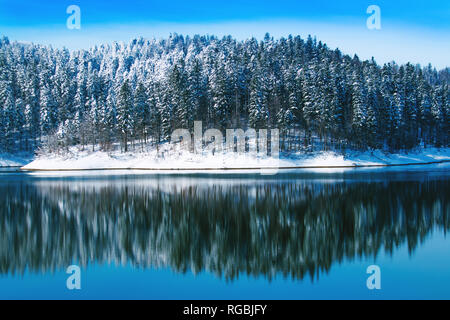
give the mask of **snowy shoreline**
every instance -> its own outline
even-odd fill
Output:
[[[40,156],[30,163],[20,168],[27,171],[69,171],[118,170],[167,171],[180,171],[245,170],[331,168],[381,167],[398,166],[421,165],[450,162],[450,148],[430,148],[425,150],[394,154],[386,154],[380,151],[366,152],[355,152],[347,153],[346,156],[333,152],[320,152],[309,154],[297,154],[283,155],[278,159],[267,157],[259,157],[246,154],[229,153],[213,156],[197,155],[187,152],[173,152],[169,154],[162,154],[155,151],[136,153],[126,153],[122,154],[101,152],[70,152],[64,156],[50,155]]]

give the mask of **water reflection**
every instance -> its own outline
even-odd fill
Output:
[[[136,178],[124,177],[116,179],[84,180],[66,180],[26,179],[0,183],[0,274],[22,274],[26,269],[40,273],[62,269],[75,262],[85,266],[92,262],[103,263],[130,264],[139,267],[169,267],[178,272],[194,272],[207,271],[232,281],[242,274],[261,276],[271,279],[278,274],[298,279],[308,276],[315,277],[342,260],[378,254],[382,249],[395,254],[395,248],[406,242],[411,252],[436,228],[446,231],[450,229],[450,212],[447,192],[450,188],[448,179],[425,179],[421,181],[383,180],[372,181],[330,180],[275,180],[170,178]]]

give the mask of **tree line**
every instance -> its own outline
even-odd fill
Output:
[[[400,66],[394,62],[379,66],[374,59],[363,61],[356,56],[345,55],[339,49],[333,50],[310,36],[305,40],[298,36],[274,40],[268,33],[263,40],[250,39],[240,42],[229,36],[220,39],[214,36],[197,36],[191,37],[174,34],[167,39],[157,40],[136,39],[127,44],[121,43],[97,46],[87,50],[72,51],[33,44],[11,42],[4,36],[0,41],[0,151],[10,153],[33,152],[44,145],[56,149],[79,145],[93,149],[110,150],[119,142],[123,151],[135,150],[137,145],[159,144],[169,140],[172,132],[178,128],[193,129],[193,121],[203,121],[203,128],[280,128],[282,151],[343,150],[348,149],[379,149],[394,151],[422,146],[449,146],[450,67],[439,71],[429,65],[425,67],[408,63]]]

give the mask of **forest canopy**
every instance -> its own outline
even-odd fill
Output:
[[[136,39],[127,44],[119,43],[97,46],[87,50],[72,51],[33,44],[12,43],[4,36],[0,41],[0,151],[11,153],[24,151],[33,152],[49,141],[56,141],[57,147],[64,148],[75,145],[91,145],[107,151],[118,141],[126,150],[129,143],[139,142],[157,144],[167,141],[176,128],[193,129],[193,121],[203,121],[203,128],[280,128],[282,151],[298,151],[359,149],[379,149],[393,151],[421,146],[449,146],[450,68],[438,71],[430,65],[425,67],[411,64],[399,65],[394,62],[380,66],[374,60],[364,61],[330,48],[310,36],[306,40],[296,36],[274,40],[268,33],[262,42],[255,39],[239,41],[229,36],[220,39],[214,36],[198,36],[191,37],[174,34],[167,39],[157,40]]]

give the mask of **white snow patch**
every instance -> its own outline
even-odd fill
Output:
[[[86,151],[80,151],[75,147],[71,148],[65,155],[46,155],[40,156],[30,163],[24,166],[23,169],[32,170],[62,170],[127,169],[148,169],[165,171],[178,170],[188,170],[194,172],[198,170],[218,170],[231,169],[240,170],[266,168],[331,167],[367,166],[429,163],[450,160],[450,148],[432,148],[396,154],[386,154],[380,151],[366,152],[348,152],[345,156],[334,152],[320,152],[309,154],[302,154],[298,153],[282,156],[278,159],[248,154],[239,154],[232,152],[213,155],[201,155],[175,149],[165,145],[160,148],[159,152],[152,150],[144,152],[125,153],[115,152],[110,153],[98,151],[94,152]]]

